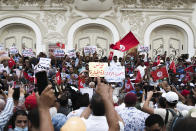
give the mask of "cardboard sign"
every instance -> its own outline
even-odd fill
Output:
[[[138,49],[139,52],[148,52],[149,51],[149,47],[147,46],[140,46]]]
[[[70,58],[76,57],[76,53],[74,49],[72,50],[70,50],[66,53],[69,57]]]
[[[18,54],[18,49],[16,47],[12,47],[9,49],[9,53],[12,54]]]
[[[53,52],[55,57],[64,57],[65,56],[65,52],[63,50],[59,49],[55,49],[54,52]]]
[[[123,66],[110,66],[106,68],[105,67],[104,73],[104,77],[107,81],[108,82],[122,82],[125,78],[125,67]]]
[[[32,49],[31,48],[29,49],[25,49],[22,51],[22,55],[25,57],[34,57],[35,56]]]
[[[96,52],[97,48],[96,46],[88,46],[84,47],[84,53],[85,55],[94,54]]]
[[[104,71],[107,66],[108,68],[108,63],[94,62],[89,62],[89,77],[104,77]]]
[[[49,70],[50,66],[51,60],[50,58],[40,58],[40,60],[38,64],[34,67],[34,70],[37,72],[45,70]]]

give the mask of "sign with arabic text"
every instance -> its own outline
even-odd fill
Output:
[[[84,47],[84,53],[85,55],[94,54],[96,52],[97,48],[96,46],[88,46]]]
[[[104,77],[104,71],[107,66],[108,68],[108,63],[96,62],[89,62],[89,77]]]
[[[122,82],[125,78],[125,67],[123,66],[108,66],[110,67],[106,67],[104,71],[104,77],[107,81],[108,82]]]
[[[10,47],[9,52],[11,54],[18,54],[18,49],[14,46],[12,47]]]
[[[149,50],[149,46],[139,46],[138,51],[141,52],[148,52]]]
[[[22,51],[22,55],[25,57],[34,57],[35,56],[32,49],[30,47],[29,49],[25,49]]]
[[[53,52],[55,57],[64,57],[65,56],[65,52],[63,50],[59,49],[55,49],[54,52]]]
[[[76,57],[76,53],[74,49],[72,50],[70,50],[66,53],[69,57],[70,58]]]

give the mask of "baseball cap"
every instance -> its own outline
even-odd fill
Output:
[[[127,104],[132,105],[136,104],[137,99],[136,94],[132,93],[128,93],[125,97],[124,101],[126,105]]]
[[[71,118],[66,121],[66,122],[60,130],[61,131],[86,131],[86,126],[84,121],[79,117],[71,117]]]
[[[35,108],[36,106],[37,108],[37,104],[35,92],[34,94],[33,92],[31,96],[30,94],[27,98],[26,96],[25,102],[25,106],[27,110],[30,110]]]
[[[170,92],[172,91],[169,92],[164,95],[167,102],[172,103],[177,103],[179,99],[178,95],[174,92]]]

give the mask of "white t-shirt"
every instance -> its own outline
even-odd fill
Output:
[[[80,108],[69,113],[67,116],[68,119],[72,117],[80,117],[80,116],[82,113],[86,108],[87,107],[80,107]]]
[[[86,119],[82,118],[82,119],[85,123],[86,127],[86,131],[108,131],[109,128],[106,117],[104,116],[98,116],[90,115],[88,119]],[[123,123],[119,121],[120,131],[124,131],[124,125]]]
[[[137,68],[140,72],[142,79],[145,73],[146,66],[143,66],[143,68],[140,64]]]
[[[85,123],[86,127],[86,131],[108,131],[109,128],[108,125],[107,121],[105,116],[98,116],[90,115],[88,119],[83,119]]]
[[[187,110],[188,111],[196,107],[193,106],[190,106],[186,105],[181,102],[178,102],[176,106],[176,109],[180,111]]]

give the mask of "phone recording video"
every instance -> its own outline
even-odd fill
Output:
[[[41,71],[37,73],[36,72],[35,76],[37,80],[36,87],[39,94],[40,96],[42,92],[45,88],[46,88],[48,84],[48,80],[46,71]]]

